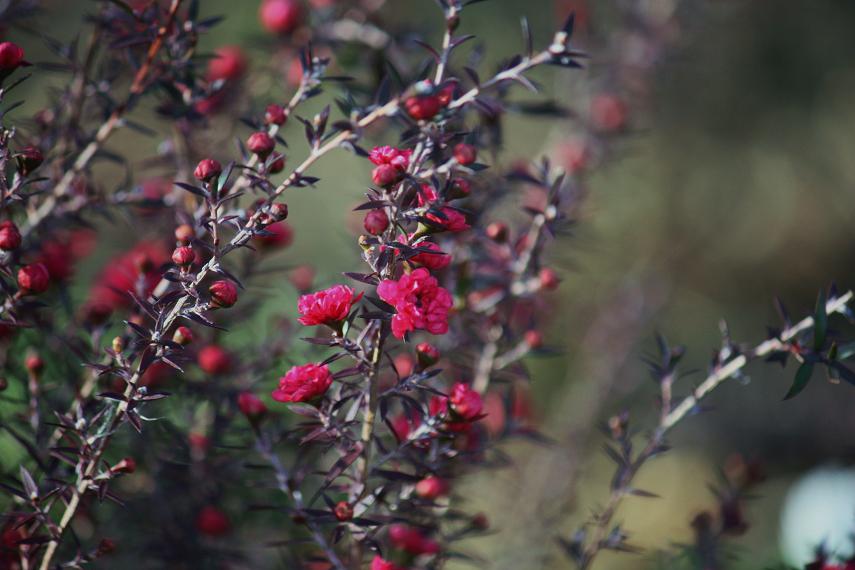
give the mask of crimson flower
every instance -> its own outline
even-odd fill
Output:
[[[371,565],[370,570],[406,570],[405,568],[394,563],[383,559],[380,555],[375,555],[372,561]]]
[[[439,285],[436,279],[424,268],[419,268],[409,274],[405,274],[398,280],[383,280],[378,286],[377,291],[380,298],[394,307],[398,313],[392,318],[392,332],[398,338],[403,338],[406,333],[418,329],[426,330],[432,334],[445,334],[448,330],[448,313],[453,304],[451,294]]]
[[[298,320],[302,324],[307,326],[320,325],[327,325],[333,328],[338,328],[339,324],[346,319],[353,304],[361,298],[361,294],[354,297],[354,291],[348,286],[339,284],[324,290],[309,294],[303,295],[299,298],[298,307],[301,316]]]
[[[397,548],[414,555],[429,554],[435,554],[439,552],[439,544],[435,541],[424,536],[421,530],[404,524],[392,524],[389,529],[389,538],[392,544]]]
[[[305,402],[313,400],[325,394],[332,383],[332,375],[328,367],[323,364],[311,363],[291,368],[279,381],[279,387],[272,394],[273,399],[280,402]]]

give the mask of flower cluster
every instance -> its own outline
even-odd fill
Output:
[[[394,307],[396,312],[391,321],[392,333],[399,338],[403,338],[409,332],[419,329],[439,336],[448,332],[448,314],[454,302],[449,291],[440,286],[436,278],[425,268],[418,268],[396,280],[390,279],[383,280],[377,287],[377,292],[381,299]]]

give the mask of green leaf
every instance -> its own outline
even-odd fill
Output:
[[[827,333],[828,317],[826,310],[826,296],[824,290],[821,290],[818,297],[814,317],[814,325],[815,329],[814,336],[814,349],[817,351],[821,351],[825,343]]]
[[[798,369],[793,383],[783,400],[787,400],[792,398],[799,394],[808,384],[812,376],[814,367],[814,363],[810,362],[805,362]]]

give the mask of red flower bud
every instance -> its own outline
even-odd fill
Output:
[[[372,180],[377,186],[388,187],[393,185],[401,180],[403,176],[403,172],[391,164],[381,164],[372,171]]]
[[[363,224],[366,231],[370,234],[376,236],[381,234],[389,227],[389,218],[385,211],[381,209],[377,209],[371,210],[365,216]]]
[[[222,80],[226,81],[238,79],[246,70],[247,66],[247,61],[241,49],[236,46],[224,46],[216,49],[215,53],[216,57],[209,60],[206,77],[211,82]]]
[[[264,0],[259,10],[259,18],[264,28],[268,31],[275,34],[283,34],[290,33],[300,25],[303,16],[301,4],[296,0]]]
[[[287,115],[284,108],[282,106],[275,104],[271,104],[267,106],[265,113],[265,122],[268,124],[283,125],[287,120]]]
[[[41,165],[44,160],[44,156],[42,152],[38,147],[32,146],[26,146],[19,151],[15,156],[18,167],[23,176],[27,176]]]
[[[524,341],[529,348],[534,349],[541,347],[543,343],[543,337],[540,331],[532,329],[525,332],[524,335]]]
[[[455,160],[460,164],[466,166],[474,163],[477,157],[477,150],[474,146],[463,143],[455,145],[453,152]]]
[[[285,167],[286,161],[284,155],[280,155],[271,161],[268,167],[268,172],[272,174],[277,174],[283,171]]]
[[[176,228],[174,234],[177,242],[183,245],[188,245],[195,236],[195,233],[192,227],[188,224],[182,224]]]
[[[440,111],[441,107],[440,99],[435,95],[416,95],[406,99],[404,103],[404,107],[409,116],[418,121],[426,120],[430,120]]]
[[[227,515],[215,506],[209,505],[200,510],[197,516],[196,523],[196,527],[200,533],[213,537],[219,537],[229,532],[231,525]]]
[[[620,130],[625,126],[627,117],[627,108],[623,101],[615,95],[606,93],[595,96],[591,103],[590,112],[590,118],[593,125],[596,129],[605,132],[614,132]]]
[[[416,352],[419,363],[422,368],[427,368],[435,364],[440,358],[440,352],[436,347],[431,344],[426,342],[422,342],[416,346]]]
[[[238,297],[237,288],[234,283],[228,280],[220,280],[213,283],[209,288],[209,292],[211,300],[211,304],[216,308],[228,308],[234,305],[237,301]]]
[[[11,221],[7,220],[0,223],[0,249],[7,251],[17,249],[21,243],[21,235],[16,225]]]
[[[200,161],[194,171],[194,177],[203,182],[208,182],[220,175],[222,171],[222,165],[216,160],[208,158]]]
[[[301,265],[292,270],[289,275],[289,279],[296,289],[301,292],[305,292],[312,288],[314,282],[315,272],[311,265]]]
[[[432,501],[447,494],[449,489],[448,483],[444,480],[434,475],[432,475],[423,479],[416,484],[415,491],[418,496],[426,500]]]
[[[22,294],[37,294],[46,291],[50,283],[50,276],[47,269],[43,263],[36,263],[20,268],[17,275],[18,284]]]
[[[263,401],[257,396],[250,392],[242,392],[238,397],[238,406],[240,410],[247,418],[250,422],[254,424],[261,420],[267,412],[267,407]]]
[[[550,268],[542,268],[539,273],[538,276],[542,287],[547,290],[553,290],[557,288],[560,282],[559,278],[554,270]]]
[[[130,457],[126,457],[121,460],[117,464],[110,468],[110,471],[115,474],[130,474],[135,472],[136,468],[136,463],[134,459]]]
[[[37,375],[43,371],[44,367],[44,361],[38,354],[32,354],[26,357],[25,366],[28,371],[32,374]]]
[[[99,543],[95,553],[97,557],[103,556],[111,554],[116,551],[116,542],[109,538],[103,538]]]
[[[460,178],[456,178],[452,180],[450,191],[450,196],[453,198],[463,198],[469,195],[471,191],[471,183],[466,179]]]
[[[196,260],[196,254],[193,248],[189,246],[182,246],[174,249],[172,256],[172,261],[180,267],[185,269],[191,266]]]
[[[5,72],[10,72],[23,65],[25,65],[24,58],[24,52],[22,48],[14,43],[9,41],[0,43],[0,73]]]
[[[275,220],[280,221],[287,219],[289,213],[287,204],[281,203],[274,203],[269,207],[270,214]]]
[[[486,229],[486,234],[488,238],[500,243],[504,242],[508,239],[509,231],[507,224],[500,222],[491,222]]]
[[[172,338],[173,342],[183,346],[187,345],[193,342],[194,336],[192,330],[185,326],[179,326],[175,331]]]
[[[406,569],[392,562],[388,561],[384,559],[379,555],[375,555],[370,566],[370,570],[406,570]]]
[[[273,138],[265,132],[259,131],[252,134],[246,141],[247,147],[250,151],[263,159],[267,157],[275,148],[275,142]]]
[[[484,513],[478,513],[472,520],[472,525],[477,529],[481,530],[485,530],[489,528],[489,521],[487,517]]]
[[[482,399],[479,393],[473,390],[465,384],[458,382],[454,386],[448,401],[449,408],[456,416],[467,421],[475,421],[482,415],[483,403]]]
[[[353,509],[350,504],[345,501],[341,501],[336,504],[334,511],[335,516],[339,521],[344,522],[351,520],[353,517],[354,513]]]
[[[206,374],[217,375],[228,373],[232,366],[232,360],[229,354],[221,347],[217,345],[208,345],[201,349],[197,356],[197,361],[199,366]]]
[[[429,554],[435,554],[439,552],[439,545],[434,541],[424,536],[421,530],[402,524],[392,524],[389,529],[389,535],[390,541],[395,547],[414,555]]]

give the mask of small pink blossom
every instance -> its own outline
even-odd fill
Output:
[[[458,232],[465,231],[471,227],[468,223],[464,214],[453,208],[447,207],[443,207],[441,210],[442,217],[436,213],[432,212],[428,212],[425,217],[439,230],[444,231]]]

